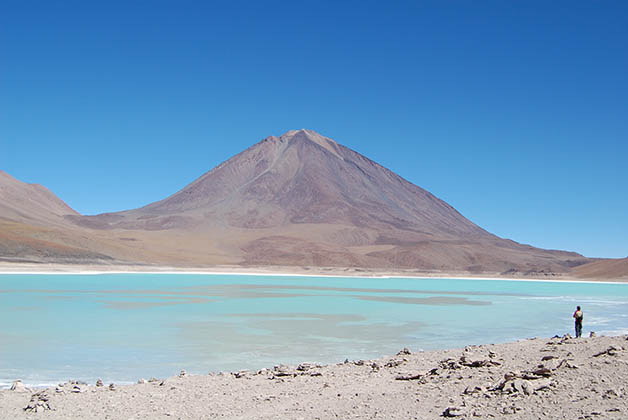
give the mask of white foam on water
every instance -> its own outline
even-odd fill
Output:
[[[566,303],[570,302],[583,307],[587,305],[600,306],[615,306],[628,305],[628,300],[619,300],[615,297],[609,297],[606,299],[600,299],[584,298],[580,296],[572,296],[566,295],[564,296],[523,296],[517,297],[521,300],[542,301],[551,301],[559,303]]]
[[[613,321],[613,319],[611,318],[595,317],[589,317],[584,319],[584,325],[589,326],[594,326],[607,325]]]
[[[594,332],[598,335],[605,336],[619,336],[628,335],[628,328],[623,328],[625,329],[604,330],[598,331],[600,332]]]

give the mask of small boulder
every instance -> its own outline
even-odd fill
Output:
[[[484,391],[484,388],[480,385],[471,385],[466,387],[463,393],[467,395],[475,394],[476,393],[480,393]]]
[[[18,379],[19,380],[14,381],[10,389],[11,391],[20,392],[28,392],[31,391],[27,388],[25,386],[22,382],[22,381]]]
[[[539,367],[539,368],[532,371],[531,373],[538,376],[549,377],[553,374],[552,373],[550,369],[545,367]]]
[[[535,381],[533,384],[534,391],[539,391],[548,389],[552,385],[552,381],[549,379],[542,379]]]
[[[296,369],[298,371],[306,371],[311,369],[315,367],[316,366],[310,363],[302,363],[298,365]]]
[[[448,418],[456,417],[460,417],[464,415],[465,414],[465,410],[463,408],[459,407],[447,407],[442,414],[443,417],[450,417]]]
[[[34,413],[42,412],[47,410],[51,410],[49,402],[49,398],[45,390],[39,392],[32,395],[29,404],[23,410],[27,412],[36,412]]]

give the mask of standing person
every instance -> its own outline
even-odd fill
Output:
[[[577,306],[577,308],[573,315],[573,317],[575,320],[575,327],[576,337],[581,337],[582,333],[583,312],[582,311],[580,306]]]

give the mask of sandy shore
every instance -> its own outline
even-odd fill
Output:
[[[39,418],[66,419],[70,418],[129,419],[133,418],[196,419],[230,418],[265,419],[333,419],[337,418],[426,419],[448,417],[533,419],[542,418],[593,419],[623,419],[628,417],[628,336],[617,337],[532,339],[507,344],[472,346],[461,349],[424,352],[401,351],[398,355],[365,361],[349,361],[323,366],[307,363],[296,366],[277,366],[255,372],[237,372],[152,379],[143,383],[123,386],[67,383],[43,390],[0,390],[0,419]]]
[[[287,276],[329,276],[352,277],[413,278],[480,279],[513,280],[522,281],[530,280],[628,283],[628,277],[613,279],[580,278],[563,274],[515,276],[492,273],[449,272],[435,271],[403,270],[385,270],[362,268],[317,267],[275,266],[252,266],[248,267],[238,266],[184,267],[149,265],[122,265],[118,264],[106,265],[95,264],[89,265],[85,264],[15,263],[0,262],[0,274],[28,273],[37,274],[89,274],[112,273],[179,273],[264,275]]]

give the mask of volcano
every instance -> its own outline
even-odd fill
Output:
[[[96,235],[123,236],[137,242],[139,248],[153,252],[151,257],[138,255],[144,262],[201,265],[224,264],[264,266],[364,267],[368,268],[505,273],[563,273],[589,260],[576,253],[541,249],[497,237],[471,222],[447,203],[366,157],[314,131],[302,129],[290,131],[279,137],[270,136],[214,168],[172,196],[137,209],[93,216],[65,215],[65,221]]]

